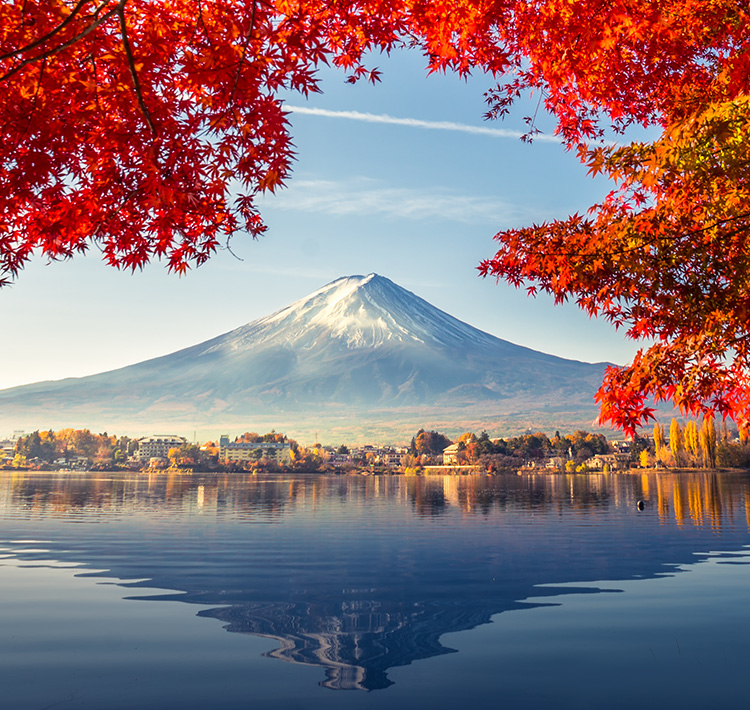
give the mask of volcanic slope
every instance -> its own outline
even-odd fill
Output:
[[[92,376],[32,384],[0,391],[0,410],[15,416],[14,426],[74,425],[95,414],[95,420],[113,426],[120,422],[156,425],[183,422],[188,427],[238,421],[242,418],[277,412],[324,415],[436,407],[445,414],[479,408],[502,412],[523,408],[595,412],[592,396],[599,385],[605,365],[566,360],[512,344],[481,331],[453,317],[380,275],[342,277],[287,307],[206,342],[155,359]]]

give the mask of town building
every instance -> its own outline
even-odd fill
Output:
[[[15,454],[15,450],[16,442],[13,440],[2,440],[0,443],[0,462],[5,461],[9,462],[13,460]]]
[[[153,435],[138,440],[138,449],[135,455],[138,460],[143,463],[147,462],[154,458],[159,459],[168,459],[169,449],[178,448],[186,444],[187,440],[183,437],[172,435]]]
[[[442,460],[444,465],[456,465],[459,463],[458,458],[459,447],[459,443],[455,443],[450,445],[443,450],[442,456]]]
[[[393,468],[400,466],[403,458],[406,452],[402,450],[394,448],[391,448],[383,451],[380,456],[380,460],[385,466]]]
[[[590,470],[604,470],[606,466],[609,471],[628,470],[630,463],[630,455],[622,453],[615,453],[613,454],[598,454],[584,461],[586,468]]]
[[[228,435],[221,435],[219,445],[219,461],[223,463],[246,463],[260,459],[264,459],[286,464],[291,462],[291,448],[289,442],[230,442]]]

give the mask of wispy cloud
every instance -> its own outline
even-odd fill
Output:
[[[284,107],[293,113],[374,123],[397,125],[425,129],[450,131],[489,136],[497,138],[507,138],[520,139],[524,134],[519,131],[472,125],[448,121],[430,121],[418,119],[394,117],[387,114],[375,114],[356,111],[345,111],[290,105]],[[544,142],[561,143],[560,139],[556,136],[539,134],[534,137],[534,142]]]
[[[530,211],[487,196],[468,195],[442,188],[420,188],[386,187],[376,180],[359,178],[346,181],[318,180],[292,180],[288,188],[274,195],[262,197],[263,208],[319,213],[335,216],[360,215],[381,215],[386,217],[419,220],[447,220],[469,224],[488,224],[499,227],[511,223],[524,222],[540,216],[538,210],[532,215]]]

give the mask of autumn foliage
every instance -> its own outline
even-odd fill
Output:
[[[557,121],[557,134],[596,173],[602,172],[618,184],[610,195],[587,214],[497,234],[498,254],[482,263],[480,272],[578,303],[592,315],[603,316],[635,338],[651,339],[629,367],[609,369],[599,394],[603,420],[632,432],[652,414],[648,398],[671,400],[688,413],[715,411],[748,426],[750,401],[747,171],[750,14],[745,3],[733,0],[133,0],[21,0],[0,5],[0,157],[0,277],[13,278],[34,252],[62,259],[95,245],[112,266],[135,269],[158,256],[176,273],[202,262],[239,232],[258,236],[265,228],[255,206],[259,193],[278,188],[289,176],[293,150],[280,92],[291,89],[306,95],[318,90],[315,72],[324,63],[341,67],[352,81],[379,78],[368,53],[410,47],[424,53],[428,71],[485,72],[488,76],[488,117],[502,117],[523,93],[534,92]],[[601,142],[608,128],[620,133],[633,124],[658,126],[663,132],[656,142],[619,146]],[[529,139],[537,129],[529,117]]]

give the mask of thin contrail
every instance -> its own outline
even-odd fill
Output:
[[[476,126],[448,121],[428,121],[419,119],[394,117],[386,114],[375,114],[356,111],[337,111],[319,108],[290,105],[284,107],[291,112],[295,113],[360,121],[372,123],[379,123],[437,130],[444,130],[491,136],[497,138],[510,138],[519,139],[525,134],[523,132],[504,129]],[[556,136],[537,134],[532,140],[537,141],[560,143],[560,139]]]

